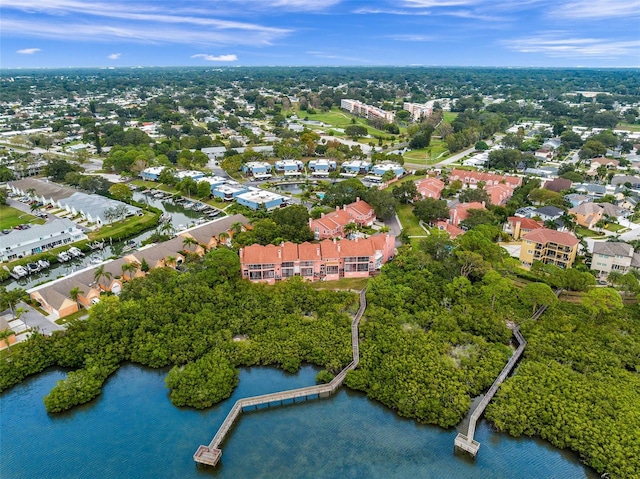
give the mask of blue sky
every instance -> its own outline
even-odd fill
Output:
[[[321,65],[532,66],[573,66],[596,67],[640,66],[640,0],[252,0],[0,0],[0,67],[181,66]]]

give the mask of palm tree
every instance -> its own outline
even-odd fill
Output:
[[[176,258],[175,256],[167,256],[165,260],[165,265],[167,266],[171,266],[171,265],[175,266]]]
[[[125,277],[125,273],[129,273],[128,274],[129,279],[132,279],[134,275],[138,268],[137,264],[133,262],[129,262],[131,263],[125,263],[121,265],[121,267],[123,274],[123,280]]]
[[[235,233],[238,233],[242,231],[243,225],[241,222],[234,222],[231,226],[230,230]]]
[[[80,304],[78,300],[79,296],[82,294],[82,290],[78,287],[76,286],[69,291],[69,296],[70,296],[72,300],[76,302],[78,306],[78,309],[80,309]]]
[[[218,236],[218,242],[227,245],[228,243],[228,241],[230,237],[229,233],[225,232],[221,232]]]
[[[108,271],[105,270],[105,265],[100,265],[94,272],[94,278],[95,282],[99,284],[101,279],[104,278],[108,280],[112,279],[112,274]]]
[[[5,329],[5,330],[0,331],[0,341],[4,341],[8,350],[10,351],[10,347],[9,338],[15,334],[13,331],[9,329]]]
[[[196,239],[190,236],[187,236],[183,237],[183,246],[185,250],[189,250],[188,249],[187,247],[193,245],[199,246],[199,244]]]

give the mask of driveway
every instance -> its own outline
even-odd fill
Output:
[[[51,335],[53,331],[63,330],[64,328],[54,322],[54,318],[48,319],[52,316],[46,317],[38,311],[25,303],[21,302],[17,304],[16,308],[20,307],[28,310],[19,318],[29,328],[31,328],[45,335]]]

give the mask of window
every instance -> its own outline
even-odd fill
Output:
[[[301,268],[301,275],[304,276],[312,276],[313,274],[313,269],[311,268]]]
[[[301,261],[301,266],[313,266],[313,261]]]
[[[326,273],[329,274],[338,274],[339,270],[339,268],[336,264],[336,266],[327,266],[326,269]]]
[[[283,262],[281,266],[283,267],[281,268],[293,268],[294,264],[293,262]]]

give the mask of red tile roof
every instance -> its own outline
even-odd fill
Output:
[[[545,228],[541,228],[532,231],[526,235],[522,237],[525,240],[532,241],[541,244],[550,243],[555,243],[572,247],[578,244],[579,240],[574,236],[568,233]]]
[[[508,222],[514,227],[516,223],[520,222],[520,226],[521,230],[530,230],[539,229],[543,227],[540,223],[532,219],[514,216],[510,216],[512,217],[508,217]]]

